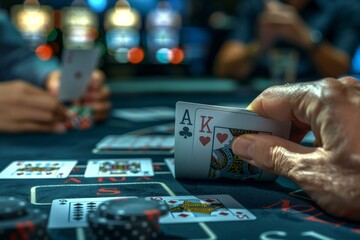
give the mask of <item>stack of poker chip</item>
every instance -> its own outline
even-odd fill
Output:
[[[45,240],[50,239],[48,234],[46,230],[47,220],[47,214],[43,213],[38,209],[33,209],[29,208],[27,203],[23,200],[16,198],[12,197],[8,197],[2,196],[0,199],[0,239],[23,240]]]
[[[73,129],[84,130],[89,128],[92,127],[93,123],[94,123],[93,116],[93,111],[91,107],[89,106],[83,106],[73,105],[68,108],[67,112],[68,118],[65,124],[66,128],[69,129]]]
[[[168,213],[168,207],[163,201],[156,201],[134,198],[130,198],[128,199],[117,199],[108,201],[101,203],[96,211],[90,212],[87,216],[89,227],[95,240],[114,239],[132,240],[133,239],[142,240],[159,239],[160,235],[159,220],[160,217]]]

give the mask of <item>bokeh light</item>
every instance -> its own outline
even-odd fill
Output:
[[[41,45],[36,48],[35,51],[36,54],[39,59],[45,61],[49,60],[53,55],[54,54],[53,50],[49,45],[45,44],[43,45]]]
[[[144,51],[140,48],[133,48],[131,49],[130,49],[127,55],[128,55],[129,62],[133,64],[137,64],[141,63],[144,59],[145,53],[144,55]]]
[[[184,51],[182,49],[178,48],[174,48],[169,51],[169,60],[171,64],[178,64],[182,63],[182,62],[184,59]]]
[[[127,63],[129,62],[128,55],[129,50],[126,48],[118,48],[114,53],[114,57],[117,62],[122,63]]]
[[[96,12],[100,13],[101,12],[102,12],[106,9],[107,5],[107,0],[88,0],[88,4],[90,8]]]
[[[170,61],[169,57],[170,53],[170,49],[166,48],[162,48],[158,50],[157,50],[156,54],[156,58],[158,62],[164,64],[168,64]]]

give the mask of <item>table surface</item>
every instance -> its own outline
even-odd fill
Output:
[[[152,158],[155,172],[154,177],[138,178],[83,178],[87,160],[92,159],[108,159],[120,157],[119,155],[103,155],[93,154],[92,150],[97,142],[107,135],[122,134],[135,130],[157,125],[166,124],[171,122],[156,122],[135,123],[110,117],[106,122],[97,125],[93,128],[85,131],[73,131],[63,134],[0,134],[0,170],[4,169],[9,163],[15,160],[41,160],[74,159],[78,160],[78,164],[68,177],[64,179],[8,180],[0,180],[0,195],[9,195],[22,198],[30,202],[32,206],[49,212],[52,200],[62,198],[76,198],[134,196],[144,197],[148,196],[197,195],[229,194],[257,217],[255,221],[237,222],[225,222],[170,224],[160,226],[166,239],[284,239],[318,239],[322,240],[341,239],[360,239],[360,224],[330,217],[320,209],[295,184],[284,178],[279,178],[275,182],[247,183],[231,180],[202,181],[198,180],[175,180],[164,162],[164,158],[174,156],[144,156]],[[256,93],[250,91],[222,92],[224,93],[179,93],[139,94],[113,95],[112,99],[114,108],[122,108],[156,106],[174,106],[177,100],[211,104],[239,103],[239,106],[251,101]],[[71,229],[49,230],[53,240],[68,239],[91,239],[88,229],[84,228]],[[135,155],[128,156],[122,155],[121,157],[140,157]]]

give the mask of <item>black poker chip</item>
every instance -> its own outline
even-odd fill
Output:
[[[164,202],[160,201],[147,200],[139,198],[126,198],[122,199],[117,199],[103,202],[99,205],[98,210],[100,215],[109,219],[121,220],[134,221],[145,219],[151,220],[160,218],[160,216],[167,214],[169,211],[168,206]]]
[[[27,203],[23,200],[17,198],[4,196],[5,197],[0,197],[0,221],[2,220],[6,220],[14,218],[22,217],[22,216],[26,215],[26,211]]]
[[[160,233],[157,221],[151,221],[145,220],[136,222],[119,220],[109,219],[99,216],[99,211],[93,211],[88,214],[87,218],[89,225],[89,227],[95,239],[103,240],[106,239],[119,239],[130,240],[135,239],[140,240],[144,240],[159,239]]]
[[[47,214],[44,213],[37,209],[28,208],[27,203],[23,200],[11,197],[0,197],[1,210],[0,213],[0,239],[23,240],[44,240],[49,239],[46,229],[47,221]]]
[[[165,203],[158,201],[147,200],[139,198],[129,198],[127,199],[115,199],[101,203],[96,211],[90,212],[87,216],[89,227],[95,239],[122,239],[127,240],[134,239],[145,240],[158,239],[161,235],[159,224],[159,220],[160,216],[167,214],[169,210]]]

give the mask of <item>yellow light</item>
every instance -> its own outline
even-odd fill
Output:
[[[132,12],[128,10],[115,10],[115,11],[112,15],[111,19],[114,26],[130,27],[135,26],[137,22],[137,18],[135,14]]]
[[[116,6],[108,11],[105,18],[105,28],[108,30],[115,27],[136,28],[140,28],[141,26],[139,13],[135,10],[131,8],[127,1],[126,1],[121,0],[116,3]]]
[[[12,15],[13,21],[17,28],[22,32],[30,33],[34,33],[39,32],[48,33],[53,29],[53,24],[51,12],[52,12],[51,8],[45,6],[33,5],[15,5],[12,10]]]

